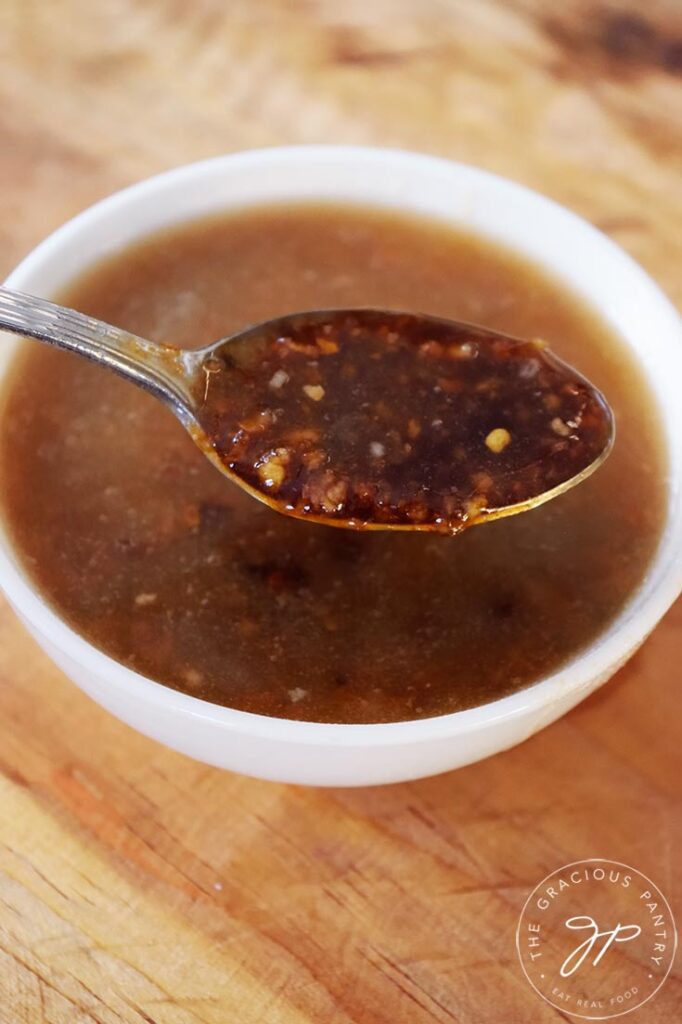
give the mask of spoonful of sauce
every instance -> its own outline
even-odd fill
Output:
[[[457,533],[465,527],[528,510],[566,491],[590,475],[608,455],[614,439],[614,418],[600,391],[539,341],[524,341],[472,325],[415,314],[368,309],[303,312],[268,321],[195,351],[156,344],[45,300],[0,288],[0,328],[39,339],[78,353],[107,366],[161,398],[178,417],[202,450],[232,481],[279,512],[310,521],[357,529],[409,529]]]

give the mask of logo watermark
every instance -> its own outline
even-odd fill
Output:
[[[677,944],[676,927],[669,904],[659,888],[638,870],[621,863],[603,859],[590,859],[566,865],[544,878],[528,897],[520,917],[516,938],[518,954],[525,975],[537,993],[551,1005],[572,1016],[588,1020],[604,1020],[630,1012],[651,999],[663,984],[672,966]]]

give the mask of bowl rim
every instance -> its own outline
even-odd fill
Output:
[[[129,695],[178,716],[205,720],[218,728],[286,743],[362,747],[422,743],[442,737],[475,732],[549,707],[564,696],[591,690],[593,681],[627,658],[646,637],[682,590],[682,559],[674,558],[682,535],[682,507],[680,479],[670,479],[668,509],[661,537],[646,574],[617,616],[595,640],[555,671],[523,689],[481,705],[443,715],[385,723],[342,724],[277,718],[225,707],[179,691],[134,671],[88,642],[43,599],[22,568],[10,538],[0,519],[0,585],[18,615],[51,646]],[[221,172],[225,166],[244,169],[267,162],[273,165],[315,160],[319,163],[345,161],[410,165],[411,169],[443,173],[483,188],[503,190],[512,201],[515,197],[563,220],[591,246],[600,248],[616,270],[637,283],[672,325],[682,326],[678,313],[660,288],[630,256],[589,222],[535,190],[480,168],[447,159],[393,148],[345,145],[299,145],[253,149],[213,157],[167,170],[125,188],[93,204],[54,231],[29,252],[4,282],[9,287],[21,288],[57,257],[63,244],[92,223],[120,212],[132,201]],[[670,443],[664,408],[661,423]],[[179,214],[175,223],[190,219]]]

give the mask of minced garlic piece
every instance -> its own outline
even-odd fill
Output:
[[[256,467],[259,478],[268,489],[275,490],[279,489],[285,478],[286,474],[286,467],[290,459],[289,451],[281,447],[271,454]]]
[[[512,439],[508,430],[504,428],[494,428],[486,437],[485,442],[488,448],[493,452],[497,454],[501,453],[508,445]]]
[[[316,342],[318,347],[324,355],[335,354],[340,349],[337,343],[331,339],[323,337],[317,337]]]

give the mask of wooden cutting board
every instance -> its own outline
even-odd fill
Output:
[[[0,1024],[248,1024],[252,1022],[506,1024],[569,1019],[540,1000],[520,973],[513,939],[519,912],[531,888],[548,872],[578,858],[607,857],[632,864],[657,881],[681,916],[682,789],[682,606],[678,603],[619,677],[561,721],[513,751],[450,775],[385,789],[315,791],[254,781],[198,765],[134,733],[88,700],[42,654],[4,604],[0,605]],[[626,247],[680,303],[682,251],[682,7],[678,0],[621,3],[529,0],[255,0],[102,0],[2,0],[0,76],[0,272],[4,273],[47,232],[109,191],[172,165],[239,148],[294,142],[352,142],[402,146],[476,163],[538,188],[584,215]],[[630,1019],[649,1024],[682,1019],[682,977],[679,964],[657,997]]]

